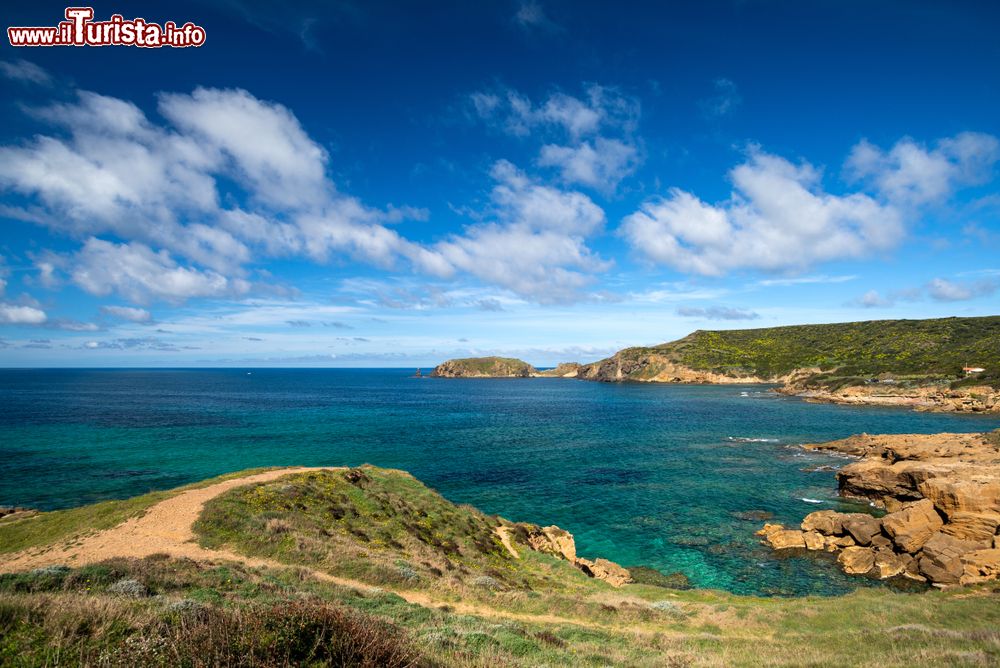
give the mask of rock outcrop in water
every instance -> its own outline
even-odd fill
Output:
[[[538,370],[524,361],[514,358],[492,357],[481,357],[449,360],[435,367],[431,374],[432,377],[449,378],[527,378],[538,374]]]
[[[900,575],[942,586],[976,583],[999,578],[1000,570],[1000,430],[987,434],[893,435],[871,436],[865,434],[834,442],[803,446],[808,449],[833,451],[861,458],[836,473],[841,495],[865,499],[889,512],[881,519],[862,513],[840,513],[828,509],[805,516],[798,530],[768,523],[758,534],[775,549],[802,548],[838,552],[838,561],[847,573],[885,578]]]

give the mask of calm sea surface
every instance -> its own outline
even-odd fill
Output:
[[[854,509],[837,498],[834,473],[815,467],[844,465],[845,460],[801,451],[796,445],[860,433],[978,431],[1000,427],[1000,419],[812,404],[775,395],[758,386],[686,386],[594,383],[564,379],[496,380],[412,379],[409,370],[231,370],[0,370],[0,503],[55,509],[164,489],[234,470],[263,465],[354,465],[366,463],[407,470],[448,498],[515,520],[558,525],[574,533],[581,555],[606,557],[626,565],[648,565],[667,573],[684,572],[694,585],[755,594],[834,594],[876,584],[841,574],[829,556],[781,557],[759,545],[753,534],[762,522],[740,518],[746,511],[767,511],[778,521],[794,523],[813,509]]]

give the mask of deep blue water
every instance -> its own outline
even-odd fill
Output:
[[[686,574],[695,585],[756,594],[833,594],[876,584],[842,575],[827,555],[783,557],[760,546],[752,534],[762,522],[740,519],[739,513],[756,510],[773,513],[775,520],[793,524],[814,509],[851,507],[837,498],[834,473],[807,469],[845,462],[828,455],[804,453],[796,444],[870,433],[978,431],[1000,427],[1000,419],[812,404],[774,394],[759,386],[697,386],[595,383],[565,379],[497,380],[412,379],[408,370],[231,370],[0,370],[0,503],[55,509],[168,488],[229,471],[264,465],[356,465],[364,462],[407,470],[450,499],[516,520],[559,525],[575,534],[580,554]]]

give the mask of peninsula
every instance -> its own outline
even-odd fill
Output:
[[[1000,411],[1000,316],[914,320],[888,320],[736,330],[699,330],[681,339],[655,346],[626,348],[606,359],[573,367],[572,372],[560,375],[595,381],[730,384],[764,383],[779,385],[776,391],[818,402],[909,407],[919,410],[980,413]],[[479,358],[445,362],[434,373],[454,377],[481,377],[494,375],[528,377],[553,374],[538,372],[524,361],[501,358]],[[490,361],[503,360],[502,366]]]

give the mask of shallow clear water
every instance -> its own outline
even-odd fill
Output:
[[[412,379],[409,370],[252,370],[116,370],[0,370],[0,503],[55,509],[167,488],[232,470],[265,465],[354,465],[364,463],[406,469],[450,499],[516,520],[559,525],[575,534],[580,554],[687,574],[694,585],[755,594],[834,594],[877,583],[842,575],[827,555],[783,557],[760,546],[753,534],[762,521],[739,519],[745,511],[768,511],[779,521],[794,523],[813,509],[852,507],[837,498],[834,473],[815,466],[841,466],[845,460],[801,451],[796,445],[860,433],[979,431],[1000,427],[1000,419],[812,404],[772,394],[759,386],[696,386],[594,383],[565,379],[499,380]]]

